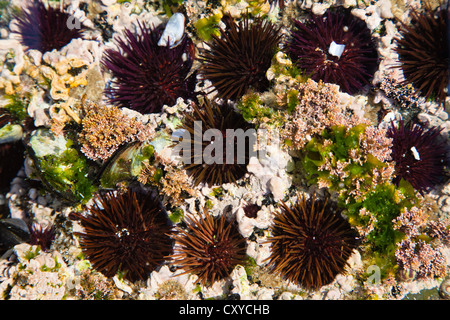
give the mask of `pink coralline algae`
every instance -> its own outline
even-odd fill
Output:
[[[399,244],[395,254],[400,268],[410,273],[415,273],[417,278],[422,278],[445,275],[446,271],[446,260],[443,251],[444,247],[450,239],[449,235],[449,231],[443,221],[437,221],[429,220],[428,215],[415,206],[410,209],[403,209],[402,213],[393,221],[395,228],[404,233],[406,237]]]
[[[332,84],[328,84],[321,81],[317,82],[309,78],[306,83],[302,83],[298,85],[298,103],[292,116],[292,120],[286,123],[287,138],[292,139],[292,149],[302,149],[310,139],[316,134],[321,134],[324,129],[328,127],[335,126],[351,125],[360,123],[366,121],[352,114],[338,101],[339,86]]]
[[[82,129],[79,135],[79,141],[82,145],[81,150],[90,160],[107,160],[123,144],[135,141],[143,142],[153,135],[154,131],[152,127],[125,115],[119,108],[112,106],[104,106],[92,103],[85,105],[86,114],[82,121]]]

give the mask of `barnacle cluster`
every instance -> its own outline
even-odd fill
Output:
[[[345,8],[330,1],[160,1],[82,0],[71,3],[36,0],[21,11],[18,0],[5,4],[0,0],[0,205],[0,240],[5,258],[0,261],[0,293],[3,298],[159,299],[198,298],[365,298],[382,291],[385,298],[395,298],[390,288],[408,281],[440,281],[448,275],[450,227],[445,217],[450,211],[450,191],[447,178],[448,128],[445,108],[448,80],[447,5],[394,8],[391,0],[374,3],[345,1]],[[375,265],[380,269],[380,287],[370,287],[368,270]],[[397,10],[411,12],[410,19]]]

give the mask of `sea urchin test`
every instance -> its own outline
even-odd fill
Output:
[[[179,43],[180,44],[184,34],[185,24],[185,18],[183,14],[179,13],[176,13],[170,17],[162,34],[160,40],[159,38],[158,46],[166,46],[169,44],[170,48],[176,47]]]

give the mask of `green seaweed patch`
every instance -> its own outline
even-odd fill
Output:
[[[8,6],[10,1],[8,0],[1,0],[0,3],[0,10],[6,9]]]
[[[409,209],[415,205],[418,205],[418,198],[413,194],[404,194],[401,190],[391,183],[387,183],[382,185],[378,185],[373,192],[367,195],[363,201],[357,201],[354,199],[347,199],[346,203],[341,203],[346,209],[346,214],[350,223],[361,230],[371,230],[364,238],[364,244],[368,250],[367,255],[368,263],[380,266],[382,278],[395,274],[397,267],[397,260],[395,256],[395,252],[397,248],[397,243],[404,239],[405,235],[394,227],[393,220],[397,218],[405,207]]]
[[[273,57],[271,66],[269,69],[271,73],[273,73],[275,79],[281,77],[279,76],[292,78],[296,83],[303,83],[307,81],[313,74],[305,74],[304,71],[297,67],[290,59],[285,53],[280,52]],[[282,80],[285,81],[285,79]]]
[[[180,223],[184,216],[184,212],[183,209],[179,208],[173,210],[172,211],[169,215],[169,219],[175,224]]]
[[[16,95],[7,95],[5,98],[9,100],[10,102],[4,106],[2,107],[5,109],[9,111],[15,121],[21,122],[22,121],[26,118],[28,117],[27,108],[24,102]]]
[[[45,264],[40,267],[40,270],[44,272],[58,272],[58,271],[61,267],[61,263],[59,263],[57,258],[55,255],[54,260],[54,266],[52,267],[50,267]]]
[[[253,257],[247,256],[245,266],[244,264],[244,268],[245,270],[247,275],[252,276],[252,273],[254,269],[258,267],[258,266],[255,259]]]
[[[360,137],[365,133],[366,124],[360,124],[349,128],[342,126],[335,126],[325,129],[321,135],[313,138],[306,145],[304,151],[304,156],[302,160],[302,165],[309,183],[316,184],[320,180],[327,183],[330,189],[338,192],[341,196],[346,197],[348,193],[355,188],[354,183],[356,179],[360,182],[359,188],[361,192],[366,193],[371,191],[373,187],[373,180],[374,170],[386,166],[386,164],[380,161],[375,157],[369,154],[364,159],[360,156]],[[329,168],[333,169],[333,173]],[[358,156],[351,156],[355,154]]]
[[[209,199],[205,201],[205,205],[207,209],[208,208],[209,210],[213,209],[214,205],[212,201]]]
[[[362,233],[363,244],[367,254],[366,260],[380,267],[382,278],[394,274],[397,268],[397,261],[395,257],[398,242],[404,238],[404,234],[394,228],[393,221],[400,215],[403,208],[409,208],[420,204],[413,187],[407,182],[402,180],[397,187],[390,181],[374,181],[375,170],[380,170],[387,165],[369,153],[365,154],[361,148],[361,139],[364,135],[367,125],[361,124],[350,128],[342,126],[335,126],[324,130],[321,135],[313,137],[303,150],[302,167],[309,182],[325,184],[331,190],[339,194],[338,201],[339,205],[344,208],[348,221]]]
[[[167,16],[170,17],[176,12],[178,7],[183,4],[183,0],[162,0],[162,6]]]
[[[39,255],[41,250],[40,246],[35,246],[33,250],[33,246],[30,246],[28,250],[25,253],[23,258],[27,261],[29,261],[33,259]]]
[[[210,192],[210,196],[214,197],[220,200],[222,199],[225,193],[225,190],[221,187],[215,187],[217,188],[213,188],[211,194]]]
[[[298,90],[292,89],[288,91],[287,96],[287,109],[290,113],[294,112],[296,108],[299,103],[299,97],[298,99],[299,94]]]
[[[64,195],[68,195],[71,201],[85,203],[91,199],[92,195],[96,191],[96,187],[89,177],[89,168],[87,159],[79,152],[69,144],[68,148],[59,155],[48,155],[42,158],[39,165],[41,170],[41,174],[47,183],[56,191]]]
[[[49,190],[54,192],[67,201],[74,203],[86,203],[92,196],[96,189],[95,183],[90,177],[94,170],[90,165],[89,160],[77,149],[72,140],[68,139],[62,135],[54,135],[49,129],[38,129],[33,134],[29,141],[30,151],[39,175],[42,181]]]
[[[194,26],[196,31],[197,36],[201,39],[205,41],[207,41],[211,40],[213,36],[219,37],[220,35],[219,27],[218,26],[223,16],[224,15],[221,12],[205,17],[202,18],[197,21]]]
[[[260,94],[256,93],[249,93],[244,95],[237,105],[237,108],[243,117],[246,121],[257,125],[263,123],[271,125],[281,126],[284,122],[285,118],[282,114],[271,107],[265,104],[262,100]]]

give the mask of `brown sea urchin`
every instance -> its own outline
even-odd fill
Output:
[[[308,200],[303,196],[299,196],[297,202],[290,207],[283,202],[275,216],[272,229],[272,235],[268,240],[272,247],[271,254],[269,258],[269,266],[273,272],[279,274],[289,281],[300,285],[310,292],[332,282],[337,274],[342,273],[353,250],[357,247],[359,242],[357,233],[343,217],[331,202],[318,199],[314,196]]]
[[[222,214],[220,218],[214,218],[204,209],[203,216],[198,218],[192,216],[187,224],[187,228],[183,229],[179,228],[177,233],[173,237],[176,242],[174,258],[174,264],[184,269],[185,273],[189,273],[197,275],[202,285],[211,284],[217,281],[228,277],[235,266],[244,263],[246,258],[246,239],[240,234],[235,222],[227,222],[226,214]]]
[[[119,272],[124,273],[124,278],[132,281],[145,280],[149,273],[162,264],[172,252],[172,241],[170,237],[172,230],[166,213],[162,210],[158,201],[147,194],[130,190],[126,193],[116,195],[112,192],[96,194],[95,205],[89,208],[89,213],[85,216],[75,212],[74,216],[79,219],[84,232],[74,233],[80,237],[80,245],[93,267],[108,277],[112,277]]]
[[[231,18],[227,16],[225,20],[227,24],[227,29],[220,29],[220,38],[212,33],[212,40],[207,44],[211,47],[200,54],[200,59],[202,63],[200,70],[200,75],[205,79],[209,80],[220,98],[235,100],[239,98],[246,93],[249,88],[253,89],[260,92],[269,88],[269,82],[266,77],[266,73],[271,64],[271,61],[281,39],[281,34],[279,28],[270,22],[262,19],[257,19],[250,23],[248,15],[238,24]]]
[[[42,1],[34,0],[21,15],[16,16],[18,22],[19,32],[21,36],[21,41],[23,45],[30,49],[35,49],[44,53],[54,49],[58,50],[68,44],[72,39],[81,38],[84,31],[81,25],[73,24],[69,14],[51,6],[52,5],[45,6]]]
[[[351,14],[350,10],[330,9],[322,16],[312,14],[310,19],[303,22],[294,19],[294,28],[291,32],[291,37],[287,42],[284,49],[297,67],[316,81],[322,80],[327,83],[333,83],[339,85],[342,91],[351,94],[357,93],[369,84],[378,66],[378,56],[375,44],[372,38],[371,33],[364,21]]]
[[[235,112],[229,104],[220,105],[205,99],[202,104],[198,105],[193,104],[193,113],[185,113],[185,120],[180,128],[190,135],[188,138],[183,138],[180,143],[181,147],[186,149],[188,156],[184,153],[183,157],[184,167],[193,178],[196,186],[203,181],[210,186],[226,183],[234,183],[246,174],[251,152],[255,141],[252,137],[256,138],[256,133],[252,136],[252,130],[253,126],[245,121],[241,114]],[[217,136],[208,137],[208,133],[217,133]],[[233,154],[230,158],[231,151]]]
[[[403,71],[405,83],[412,84],[425,98],[436,100],[439,104],[444,105],[447,94],[447,87],[449,79],[449,58],[448,29],[447,29],[449,10],[448,5],[446,7],[442,4],[436,9],[432,9],[427,1],[422,12],[412,9],[411,14],[412,20],[410,24],[402,23],[400,30],[400,36],[397,40],[397,44],[396,51],[399,55],[400,67]]]

